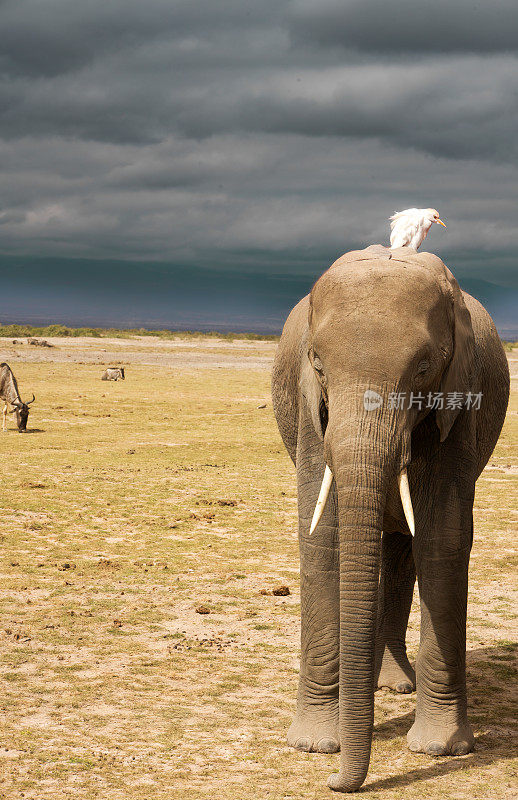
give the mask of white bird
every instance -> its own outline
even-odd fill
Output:
[[[446,226],[440,218],[437,210],[432,208],[423,209],[412,208],[397,212],[389,218],[391,221],[391,228],[390,245],[392,250],[401,247],[410,247],[417,250],[424,240],[432,224],[435,223]]]

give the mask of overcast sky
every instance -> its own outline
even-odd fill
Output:
[[[435,0],[431,2],[372,0],[44,0],[1,0],[0,250],[2,254],[165,261],[189,267],[309,274],[347,249],[389,239],[387,217],[396,210],[414,205],[437,207],[448,228],[434,227],[426,246],[443,257],[455,272],[511,286],[516,281],[518,155],[518,26],[515,0]]]

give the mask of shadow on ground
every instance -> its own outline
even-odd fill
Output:
[[[518,674],[518,643],[502,642],[499,646],[467,651],[468,716],[475,733],[475,750],[466,756],[429,758],[430,766],[414,769],[404,774],[382,779],[365,785],[359,792],[375,792],[408,786],[415,782],[443,776],[456,772],[486,766],[498,762],[512,759],[518,748],[518,734],[509,736],[509,730],[513,725],[514,711],[517,706],[518,692],[516,678]],[[414,720],[414,713],[410,712],[384,722],[374,727],[374,739],[386,739],[405,737]]]

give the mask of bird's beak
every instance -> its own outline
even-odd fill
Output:
[[[438,218],[434,221],[438,224],[440,224],[446,228],[447,227],[443,221],[439,218]]]

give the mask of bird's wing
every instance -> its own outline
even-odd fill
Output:
[[[392,221],[391,223],[391,229],[394,229],[399,220],[404,219],[409,221],[413,221],[416,216],[419,210],[416,208],[411,208],[396,212],[388,219]]]
[[[393,221],[391,227],[392,229],[390,239],[391,248],[407,246],[410,243],[413,231],[413,226],[408,224],[408,219],[404,217]]]

